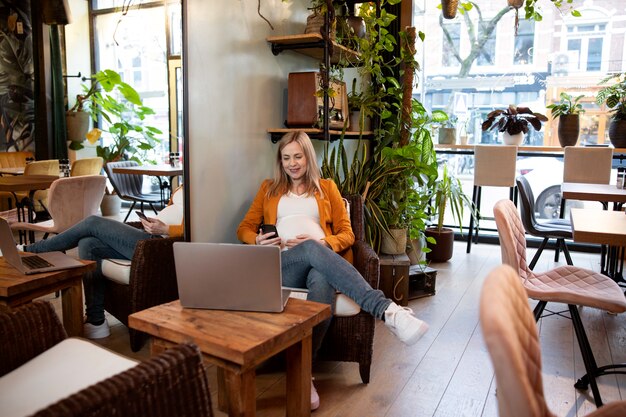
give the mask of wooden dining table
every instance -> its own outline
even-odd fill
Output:
[[[171,186],[174,177],[183,175],[183,166],[172,166],[169,164],[160,164],[158,165],[145,165],[121,167],[117,167],[113,168],[113,172],[119,174],[144,175],[155,176],[159,183],[159,187],[163,204],[167,204],[167,200],[171,194],[172,191]],[[169,182],[162,180],[162,177],[169,177]],[[167,196],[164,194],[165,190],[169,191]]]
[[[18,176],[0,176],[0,191],[4,191],[12,193],[17,203],[18,200],[16,192],[28,192],[28,201],[26,202],[27,210],[27,220],[23,217],[19,210],[17,211],[18,215],[18,221],[26,221],[30,222],[34,221],[33,206],[32,202],[35,191],[48,189],[54,181],[59,179],[59,176],[49,175],[20,175]],[[30,241],[34,241],[34,232],[30,232]]]
[[[626,189],[620,188],[613,184],[574,183],[568,183],[566,182],[561,185],[561,192],[564,199],[605,202],[622,203],[626,203]]]
[[[572,208],[570,212],[573,234],[573,238],[575,242],[593,243],[609,245],[607,260],[606,265],[606,270],[602,271],[611,277],[617,282],[622,285],[625,283],[623,275],[623,261],[624,251],[626,247],[626,213],[622,211],[615,211]]]

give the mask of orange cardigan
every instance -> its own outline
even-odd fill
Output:
[[[322,199],[318,192],[314,195],[318,205],[321,226],[325,235],[324,239],[334,251],[338,253],[351,263],[353,259],[351,248],[355,239],[351,226],[349,216],[340,193],[335,183],[328,179],[320,179],[320,186],[324,195]],[[237,229],[237,236],[240,241],[249,244],[255,244],[260,225],[264,223],[271,224],[276,224],[278,203],[281,196],[268,197],[267,193],[271,180],[264,181],[244,218]]]

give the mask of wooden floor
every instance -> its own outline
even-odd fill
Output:
[[[430,323],[430,330],[416,345],[408,347],[397,341],[381,322],[377,322],[370,384],[361,384],[357,364],[349,363],[321,362],[314,366],[315,383],[321,398],[321,407],[312,414],[316,417],[337,416],[373,417],[444,416],[497,416],[497,399],[492,367],[482,338],[478,317],[480,291],[485,276],[495,266],[500,264],[500,250],[498,246],[483,244],[475,245],[470,255],[465,254],[465,243],[456,242],[454,258],[448,263],[431,265],[438,270],[435,296],[414,300],[409,303],[418,316]],[[558,416],[582,416],[596,409],[588,392],[579,392],[572,386],[576,378],[585,372],[570,320],[556,315],[540,320],[544,386],[549,407]],[[599,365],[626,361],[626,314],[614,315],[584,307],[580,312]],[[257,380],[257,416],[284,416],[285,380],[283,371],[259,369]],[[129,349],[126,328],[111,318],[112,335],[99,343],[127,355],[142,359],[149,356],[148,346],[134,355]],[[626,375],[601,377],[599,384],[604,401],[626,400]],[[573,253],[574,265],[599,270],[598,254]],[[553,267],[553,252],[546,250],[535,270],[539,271]],[[216,403],[216,373],[214,367],[209,367],[210,384],[214,407]],[[556,310],[564,306],[552,305],[552,310]],[[216,410],[216,416],[226,415]]]

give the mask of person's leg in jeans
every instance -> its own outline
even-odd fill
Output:
[[[316,241],[308,240],[290,249],[283,254],[283,272],[288,262],[290,268],[307,269],[313,268],[322,276],[332,288],[344,294],[353,300],[364,310],[377,318],[382,319],[385,311],[392,301],[387,299],[382,291],[373,289],[363,278],[356,268],[339,255]]]
[[[315,241],[308,240],[288,250],[291,267],[305,268],[310,267],[317,271],[327,282],[331,287],[347,296],[357,303],[363,310],[384,321],[389,330],[403,342],[410,345],[415,343],[428,331],[428,325],[414,316],[412,310],[398,306],[385,296],[382,291],[373,289],[353,266],[342,257],[325,246]]]
[[[148,238],[152,236],[144,231],[115,220],[104,218],[97,216],[90,216],[67,230],[57,235],[24,247],[24,251],[36,253],[54,251],[63,251],[77,247],[80,240],[87,237],[92,237],[96,238],[122,255],[127,259],[131,259],[135,249],[136,243],[140,240]]]
[[[102,260],[107,258],[120,259],[130,259],[112,248],[98,239],[93,237],[88,237],[80,240],[78,244],[79,258],[87,260],[92,260],[97,262],[96,270],[86,275],[83,280],[85,296],[87,323],[98,324],[102,323],[105,319],[104,308],[104,279],[101,268]]]

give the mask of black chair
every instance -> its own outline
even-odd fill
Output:
[[[140,202],[141,212],[144,212],[144,203],[149,204],[150,208],[157,214],[157,210],[153,204],[161,204],[161,197],[159,193],[154,193],[146,194],[142,192],[143,179],[143,175],[129,174],[122,174],[114,173],[113,169],[117,167],[125,167],[138,166],[139,164],[134,161],[120,161],[116,162],[109,162],[104,167],[111,183],[115,191],[122,200],[133,202],[124,220],[125,223],[136,204]]]
[[[559,251],[562,250],[566,258],[568,265],[573,265],[570,254],[564,239],[573,239],[571,221],[563,219],[554,219],[542,221],[537,220],[535,214],[535,199],[530,185],[524,176],[518,176],[516,180],[520,203],[521,219],[527,234],[544,238],[530,263],[528,268],[533,269],[545,247],[550,239],[556,239],[556,245],[555,262],[558,261]]]

